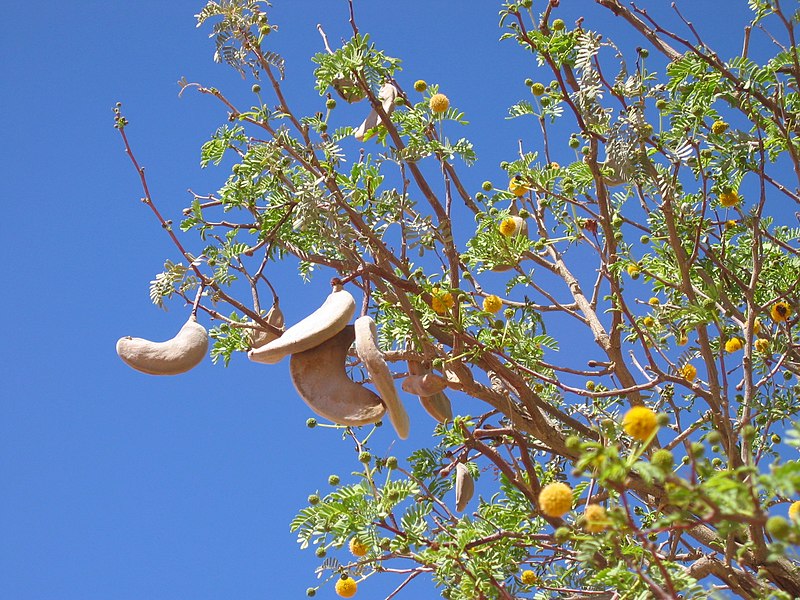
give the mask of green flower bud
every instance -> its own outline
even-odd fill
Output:
[[[659,449],[654,452],[650,458],[650,462],[664,473],[667,474],[673,470],[674,466],[674,456],[669,450],[663,449]]]
[[[320,546],[316,549],[315,553],[318,558],[322,558],[326,556],[327,553],[325,548]]]
[[[257,94],[260,93],[261,89],[261,86],[258,84],[253,84],[251,89],[253,93]]]
[[[487,192],[492,190],[493,188],[493,184],[489,181],[484,181],[482,185],[482,189]]]
[[[329,476],[328,481],[329,485],[334,486],[338,485],[340,483],[340,479],[338,475],[333,474]]]
[[[320,498],[317,494],[313,494],[308,496],[308,502],[311,506],[316,505],[320,502]]]
[[[362,451],[359,455],[358,458],[359,462],[366,464],[368,464],[371,460],[371,453],[366,451]]]
[[[784,540],[788,535],[790,530],[790,526],[787,520],[780,516],[771,516],[766,523],[766,530],[772,537],[778,540]]]
[[[335,99],[331,98],[329,98],[326,102],[326,108],[331,110],[335,108],[337,104]]]
[[[552,29],[555,31],[562,31],[565,27],[565,22],[561,19],[555,19],[552,24]]]
[[[395,456],[391,456],[386,459],[386,464],[387,468],[392,469],[392,470],[397,468],[398,466],[398,460]]]
[[[308,418],[306,422],[306,426],[309,428],[313,428],[317,426],[317,420],[314,418]]]

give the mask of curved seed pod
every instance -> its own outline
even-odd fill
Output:
[[[456,483],[455,487],[456,501],[456,510],[460,512],[464,510],[474,494],[474,481],[467,467],[462,463],[456,463]]]
[[[333,79],[331,83],[334,89],[340,97],[349,103],[353,103],[358,102],[366,98],[366,94],[351,78],[342,76]]]
[[[390,420],[398,435],[402,439],[407,439],[409,433],[410,423],[408,415],[398,396],[391,373],[377,345],[377,329],[374,320],[368,316],[362,316],[355,321],[355,346],[357,355],[364,364],[389,413]]]
[[[251,329],[249,337],[251,348],[258,348],[280,337],[269,331],[258,329]],[[279,329],[284,329],[284,315],[280,309],[278,300],[276,299],[265,317],[267,323]]]
[[[290,359],[290,374],[295,387],[301,397],[315,413],[338,424],[356,426],[377,422],[384,416],[386,409],[380,398],[369,389],[352,381],[347,375],[345,368],[347,353],[355,338],[354,327],[348,324],[334,336],[311,349],[293,354]]]
[[[447,386],[447,381],[443,378],[432,373],[428,373],[421,375],[417,375],[411,374],[404,379],[401,385],[403,390],[421,397],[425,397],[432,396],[444,390]]]
[[[268,364],[273,364],[278,362],[287,355],[304,351],[312,348],[329,339],[342,330],[355,312],[355,301],[352,295],[340,286],[336,285],[331,293],[318,309],[285,331],[282,336],[262,346],[248,351],[248,357],[253,361]]]
[[[144,339],[127,336],[119,339],[116,345],[116,352],[124,362],[131,367],[141,372],[153,375],[173,375],[187,372],[199,364],[205,356],[208,349],[208,334],[205,328],[197,322],[196,317],[192,314],[174,338],[163,342],[154,342]]]
[[[419,396],[420,403],[423,407],[433,418],[442,423],[453,420],[453,414],[451,402],[443,392],[440,392],[431,396]]]
[[[384,111],[387,115],[391,115],[395,107],[394,101],[398,95],[398,91],[391,83],[386,83],[381,88],[378,95],[378,99],[381,103]],[[373,109],[353,134],[356,139],[360,141],[365,141],[371,138],[372,134],[368,135],[367,132],[376,127],[380,124],[380,118],[377,112]]]

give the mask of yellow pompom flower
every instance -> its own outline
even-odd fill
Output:
[[[534,571],[530,570],[524,570],[521,575],[521,582],[525,585],[531,585],[535,584],[538,580],[538,578]]]
[[[691,383],[696,379],[697,374],[697,370],[695,366],[689,363],[688,363],[681,367],[678,371],[679,375],[686,380]]]
[[[770,315],[773,320],[777,322],[785,322],[793,313],[792,309],[788,303],[784,301],[779,301],[772,306],[770,310]]]
[[[501,222],[499,226],[499,230],[502,235],[506,237],[510,237],[517,232],[518,225],[515,219],[511,218],[506,218]]]
[[[759,319],[755,319],[753,328],[753,332],[757,335],[761,333],[762,329],[762,327],[761,323]]]
[[[728,128],[728,123],[722,120],[718,120],[713,123],[711,128],[713,133],[718,135],[724,133]]]
[[[335,583],[335,591],[340,597],[347,598],[353,597],[357,591],[357,584],[355,580],[349,577],[341,578]]]
[[[769,340],[762,338],[760,338],[754,341],[754,346],[757,352],[764,353],[768,352],[769,346]]]
[[[726,341],[724,346],[727,353],[732,353],[741,350],[743,346],[742,341],[738,338],[734,337]]]
[[[657,297],[653,297],[648,300],[648,304],[652,306],[658,306],[660,305],[660,301]]]
[[[688,342],[688,337],[686,333],[687,332],[681,332],[677,338],[676,337],[676,342],[678,346],[683,346],[687,344]]]
[[[452,294],[449,292],[440,290],[439,288],[432,288],[431,308],[438,314],[444,314],[449,309],[454,306],[454,300]]]
[[[449,107],[449,101],[448,97],[441,93],[437,93],[431,97],[429,102],[429,106],[432,112],[437,114],[444,113]]]
[[[638,278],[640,274],[640,269],[637,265],[633,264],[630,264],[626,269],[627,272],[629,276],[630,276],[634,279]]]
[[[548,484],[541,489],[538,499],[540,511],[545,515],[554,518],[563,516],[572,509],[572,490],[567,484],[559,482]]]
[[[415,91],[420,92],[424,92],[427,88],[427,83],[423,80],[418,80],[414,83],[414,87]]]
[[[721,205],[725,207],[731,207],[736,205],[741,201],[737,193],[733,191],[724,191],[719,197]]]
[[[517,174],[509,183],[508,189],[511,193],[518,197],[520,197],[527,193],[529,189],[525,184],[521,177]]]
[[[727,220],[725,224],[725,228],[729,230],[735,228],[737,224],[738,223],[734,220]]]
[[[352,538],[349,543],[349,549],[352,554],[357,557],[362,557],[366,555],[368,551],[368,547],[355,538]]]
[[[800,501],[795,501],[789,506],[788,512],[790,519],[797,521],[796,520],[800,519]]]
[[[651,328],[655,325],[655,321],[652,317],[648,316],[643,319],[643,323],[647,328]]]
[[[604,531],[607,527],[607,517],[605,508],[603,506],[596,504],[589,504],[585,509],[583,517],[584,517],[584,521],[583,526],[584,530],[590,533],[598,533]]]
[[[484,298],[482,306],[484,311],[489,312],[495,314],[502,309],[502,300],[498,296],[494,295],[489,295]]]
[[[624,431],[629,435],[635,439],[642,442],[647,441],[658,428],[658,421],[655,412],[649,408],[644,406],[634,406],[625,415],[622,423]]]

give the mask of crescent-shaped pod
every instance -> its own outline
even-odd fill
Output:
[[[176,336],[169,340],[162,342],[155,342],[141,338],[127,336],[119,339],[116,345],[116,352],[124,362],[131,367],[143,373],[154,375],[174,375],[186,372],[198,365],[204,358],[208,349],[208,334],[205,328],[197,322],[195,316],[190,316]]]
[[[321,306],[309,315],[288,329],[278,338],[262,346],[249,351],[248,356],[252,361],[269,364],[273,364],[278,362],[287,355],[301,352],[311,349],[334,336],[345,327],[355,311],[355,301],[352,295],[337,284]]]
[[[348,325],[337,334],[314,348],[293,354],[290,359],[290,375],[297,392],[315,413],[337,424],[353,426],[358,426],[377,422],[384,416],[386,408],[379,397],[363,385],[353,382],[347,375],[345,368],[347,353],[355,338],[354,326]]]
[[[456,510],[460,512],[464,510],[474,494],[474,481],[468,469],[464,464],[459,462],[456,466],[456,483],[455,487],[456,501]]]
[[[377,329],[374,320],[368,316],[362,316],[355,321],[355,344],[356,352],[366,368],[373,384],[387,408],[392,425],[401,439],[407,439],[410,428],[409,416],[399,398],[392,375],[384,358],[377,344]]]

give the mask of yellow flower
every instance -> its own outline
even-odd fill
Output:
[[[583,526],[586,531],[590,533],[598,533],[604,531],[607,527],[607,517],[605,508],[603,506],[596,504],[589,504],[584,511],[584,522]]]
[[[643,323],[645,327],[650,328],[654,326],[655,325],[655,321],[652,317],[648,316],[643,319]]]
[[[737,193],[733,191],[726,191],[719,195],[720,203],[725,207],[731,207],[736,205],[739,203],[740,199]]]
[[[368,551],[368,547],[364,544],[359,541],[355,538],[352,538],[349,543],[349,549],[352,554],[357,557],[362,557],[366,555]]]
[[[652,306],[656,306],[660,305],[660,301],[657,297],[653,297],[648,300],[648,304]]]
[[[418,92],[424,92],[427,88],[427,83],[423,80],[417,80],[414,84],[414,89]]]
[[[769,348],[769,340],[762,338],[758,338],[754,343],[755,350],[761,353],[766,353]]]
[[[520,197],[527,193],[529,189],[525,184],[521,177],[517,174],[509,183],[508,189],[511,193],[518,197]]]
[[[357,588],[357,584],[355,580],[349,577],[345,577],[338,580],[335,585],[335,591],[340,597],[347,598],[351,598],[356,594]]]
[[[489,295],[484,298],[483,303],[483,310],[494,314],[498,312],[502,307],[502,300],[498,296],[494,295]]]
[[[637,265],[633,264],[631,264],[626,269],[629,276],[630,276],[634,279],[638,278],[640,274],[640,269]]]
[[[452,294],[446,291],[442,291],[438,288],[432,288],[431,308],[438,314],[444,314],[446,311],[454,306],[454,300]]]
[[[643,406],[635,406],[626,413],[623,419],[623,428],[626,433],[635,439],[642,442],[647,441],[658,428],[657,416],[650,408]]]
[[[784,301],[779,301],[772,306],[770,310],[770,315],[773,320],[777,322],[784,322],[792,315],[793,311],[789,304]]]
[[[530,570],[524,570],[521,575],[521,582],[525,585],[533,585],[539,580],[534,571]]]
[[[500,223],[499,228],[500,233],[505,237],[509,237],[513,235],[517,232],[518,224],[514,218],[508,217],[510,218],[505,219]]]
[[[755,319],[753,329],[754,334],[758,335],[759,334],[760,334],[762,330],[762,326],[759,319]]]
[[[733,337],[725,342],[725,352],[732,353],[741,350],[743,346],[742,341],[738,338]]]
[[[797,520],[800,519],[800,501],[794,501],[790,506],[788,510],[789,517],[793,520]]]
[[[570,487],[564,483],[557,482],[548,484],[541,489],[538,499],[540,509],[543,514],[550,517],[561,517],[571,510],[572,506],[572,491]]]
[[[683,346],[687,344],[688,342],[688,337],[686,333],[687,332],[681,332],[679,336],[677,337],[676,342],[678,346]]]
[[[712,128],[713,133],[718,135],[724,133],[728,128],[728,124],[722,120],[718,120],[713,123]]]
[[[728,220],[727,222],[726,220],[725,227],[727,229],[731,229],[735,228],[737,224],[735,220]]]
[[[438,93],[430,97],[429,106],[433,113],[444,113],[449,107],[449,99],[444,94]]]
[[[678,374],[685,379],[690,383],[694,381],[697,375],[697,371],[696,367],[689,363],[687,363],[682,367],[678,370]]]

